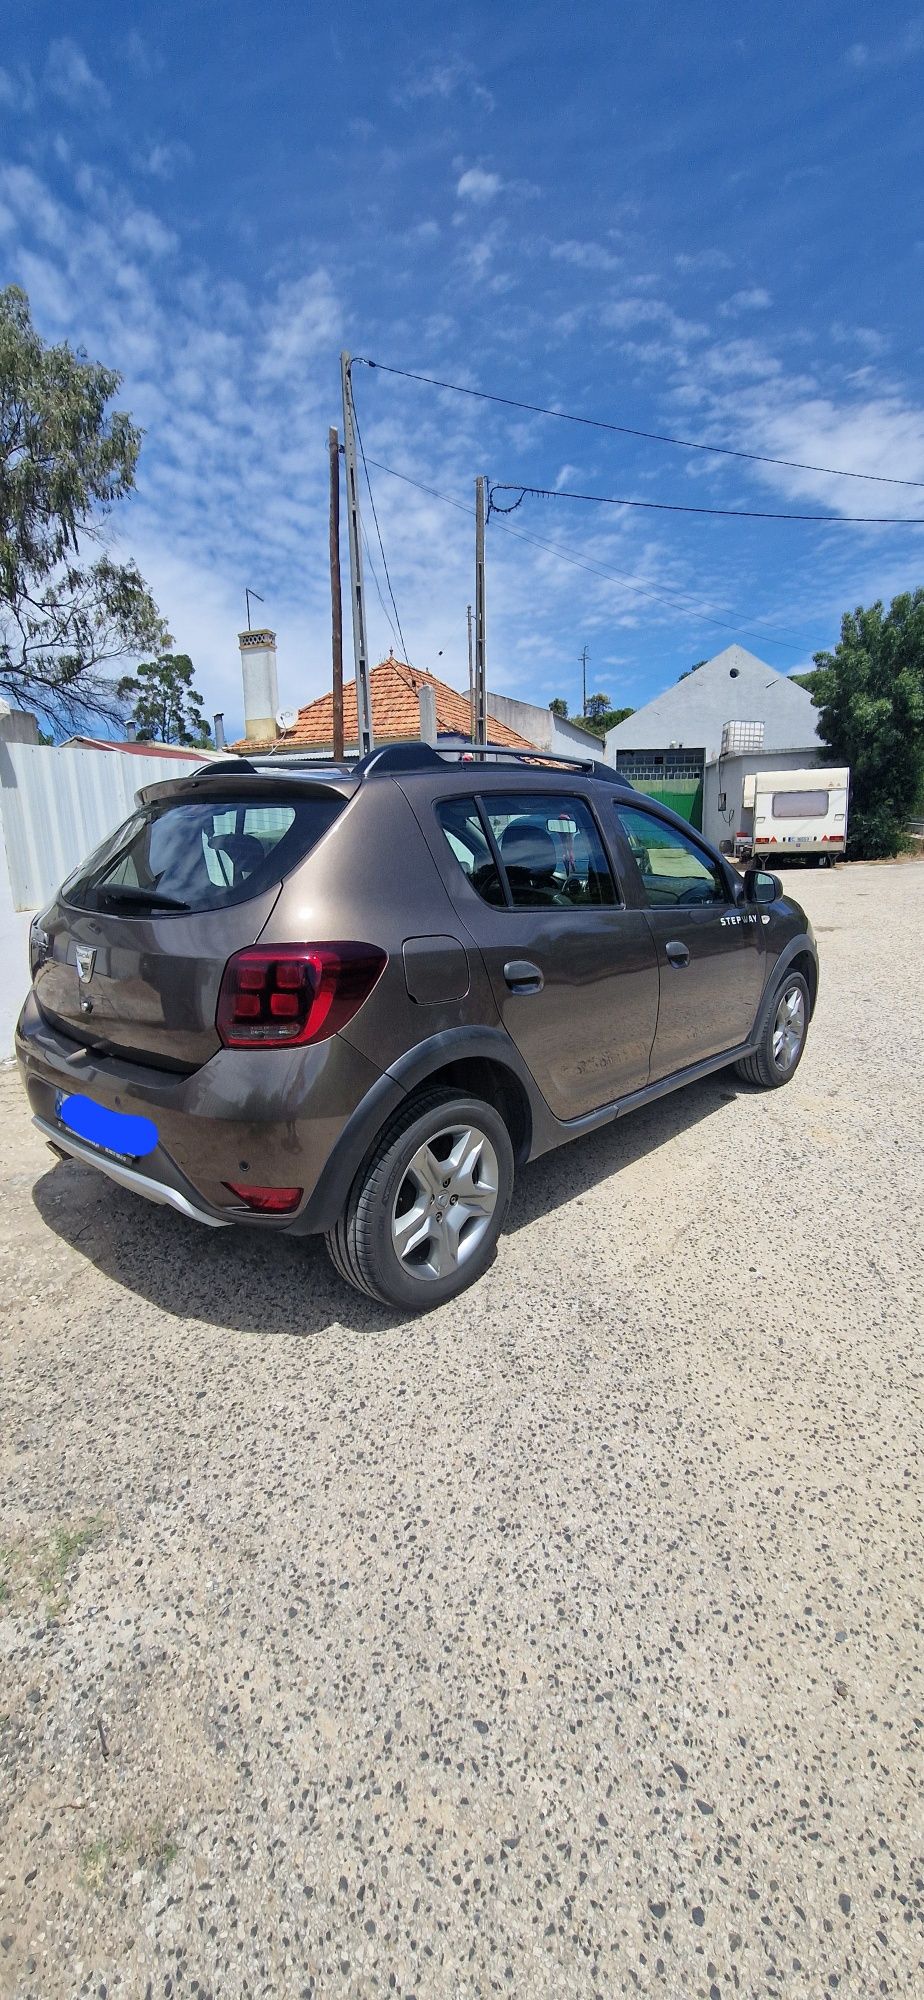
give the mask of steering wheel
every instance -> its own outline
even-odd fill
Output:
[[[714,900],[712,892],[696,883],[680,894],[677,899],[678,905],[685,904],[705,904]]]

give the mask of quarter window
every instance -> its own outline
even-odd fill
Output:
[[[619,804],[616,810],[641,878],[649,903],[654,907],[689,906],[725,902],[728,898],[726,885],[721,873],[698,846],[679,831],[648,813]]]
[[[473,889],[490,905],[505,906],[505,894],[474,797],[441,800],[436,807],[437,817],[448,845],[455,858]]]
[[[577,797],[547,793],[506,795],[490,794],[481,801],[496,843],[514,907],[532,908],[614,907],[620,901],[594,818],[586,802]]]

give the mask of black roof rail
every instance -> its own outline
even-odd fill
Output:
[[[593,756],[565,756],[554,750],[510,750],[503,744],[446,744],[435,749],[433,745],[407,741],[402,744],[382,744],[381,750],[372,750],[354,764],[345,758],[343,762],[290,749],[251,756],[229,756],[200,765],[189,782],[203,778],[228,778],[242,774],[256,778],[274,770],[314,770],[348,778],[383,778],[417,770],[446,770],[446,764],[482,765],[494,770],[518,770],[538,763],[545,770],[579,770],[591,779],[633,790],[621,771]]]
[[[625,781],[614,768],[593,757],[577,758],[551,751],[535,750],[520,750],[503,747],[496,748],[489,746],[483,751],[474,745],[472,751],[461,753],[453,751],[445,754],[471,756],[474,762],[493,757],[502,764],[533,764],[577,770],[608,783],[624,785]]]
[[[433,747],[420,741],[409,740],[386,744],[368,753],[353,766],[353,774],[361,778],[374,774],[407,773],[417,770],[442,769],[442,759]]]
[[[252,761],[252,767],[262,772],[274,769],[305,770],[316,770],[322,774],[330,773],[351,775],[355,767],[348,759],[336,760],[331,757],[321,757],[297,750],[281,750],[256,755]]]
[[[578,758],[538,749],[518,750],[496,745],[476,745],[432,746],[415,739],[386,743],[373,750],[349,768],[353,776],[362,779],[374,775],[395,775],[444,769],[447,762],[515,769],[537,765],[567,771],[578,771],[614,786],[626,787],[626,781],[620,773],[600,759],[590,757]],[[278,754],[266,761],[279,765]]]

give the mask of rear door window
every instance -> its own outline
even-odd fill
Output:
[[[552,793],[501,795],[492,793],[481,801],[498,850],[514,907],[533,908],[615,907],[620,900],[594,817],[585,799]]]
[[[258,896],[283,879],[308,854],[343,809],[344,801],[334,795],[264,802],[252,800],[183,800],[157,803],[134,814],[64,885],[65,900],[78,907],[120,914],[216,910]]]

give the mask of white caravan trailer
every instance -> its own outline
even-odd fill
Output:
[[[735,854],[743,859],[793,855],[819,857],[831,864],[844,855],[847,829],[849,773],[848,767],[756,772],[744,777],[742,800],[742,826],[735,841]]]

